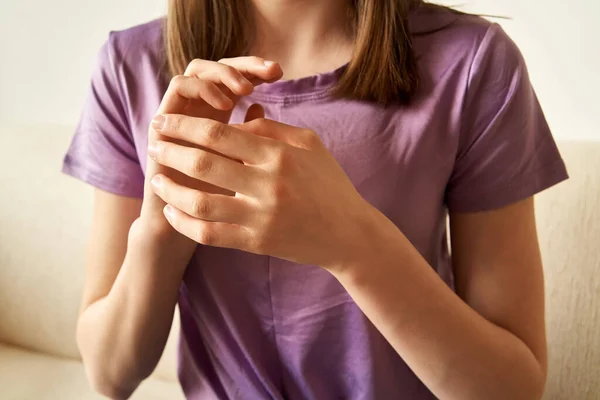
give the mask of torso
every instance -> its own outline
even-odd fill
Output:
[[[300,265],[274,258],[227,249],[200,247],[188,267],[180,292],[179,304],[181,312],[180,380],[189,399],[385,399],[390,398],[429,399],[433,396],[368,320],[333,276],[317,266]],[[420,90],[410,106],[393,105],[386,108],[369,103],[329,98],[328,91],[341,70],[313,77],[261,86],[248,98],[242,99],[232,117],[232,122],[240,122],[246,108],[253,102],[263,104],[267,118],[315,130],[348,175],[362,196],[394,222],[449,286],[453,287],[451,265],[447,247],[445,193],[457,154],[461,112],[470,61],[489,24],[475,17],[460,17],[449,13],[435,12],[412,17],[411,23],[421,78]],[[161,21],[156,21],[117,34],[116,45],[124,49],[119,79],[126,86],[131,127],[140,162],[145,167],[148,126],[165,90],[165,83],[159,78],[162,61]]]

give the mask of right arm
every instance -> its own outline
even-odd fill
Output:
[[[148,158],[143,199],[122,196],[97,189],[95,195],[94,215],[88,250],[83,298],[77,326],[77,342],[89,380],[96,391],[113,399],[126,399],[155,368],[160,358],[170,331],[179,288],[186,267],[197,245],[174,230],[164,218],[163,211],[165,204],[152,190],[148,181],[158,173],[170,174],[163,167]],[[184,75],[173,79],[157,113],[189,113],[227,122],[237,96],[251,94],[253,85],[278,80],[283,74],[278,64],[266,64],[259,58],[241,57],[217,62],[194,60]],[[191,183],[200,191],[223,193],[223,189],[197,181]],[[149,143],[162,138],[150,128]],[[112,129],[108,127],[105,134],[110,135]],[[244,81],[243,77],[248,78],[251,82]]]
[[[149,376],[160,359],[171,327],[179,286],[189,258],[189,251],[175,251],[184,243],[164,221],[139,218],[142,200],[124,197],[96,190],[93,222],[88,251],[85,283],[81,311],[77,327],[77,341],[89,380],[96,391],[113,399],[127,399],[143,379]]]

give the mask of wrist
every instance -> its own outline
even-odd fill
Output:
[[[135,243],[139,242],[158,243],[173,241],[177,237],[178,233],[168,222],[163,215],[152,215],[142,212],[140,216],[134,221],[129,230],[129,241]]]
[[[324,267],[339,280],[348,280],[354,275],[360,274],[363,269],[367,266],[372,265],[377,256],[383,251],[382,243],[389,241],[390,231],[390,224],[395,227],[381,212],[365,201],[364,212],[352,221],[352,229],[345,230],[350,233],[340,247],[339,256],[331,263]]]
[[[145,216],[143,215],[134,221],[129,232],[129,236],[128,253],[133,252],[137,252],[143,254],[146,258],[150,258],[155,260],[170,259],[174,262],[181,260],[187,263],[199,244],[182,235],[173,228],[168,222],[164,216]]]

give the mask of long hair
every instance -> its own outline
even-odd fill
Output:
[[[422,6],[423,0],[349,0],[350,10],[349,20],[355,39],[355,45],[352,58],[333,91],[334,96],[377,102],[383,104],[400,101],[404,103],[408,102],[417,89],[418,75],[416,62],[408,27],[408,12],[414,7]],[[173,76],[183,73],[190,62],[196,58],[216,61],[220,59],[245,55],[250,45],[247,38],[251,37],[251,28],[252,24],[248,0],[170,0],[166,24],[165,39],[169,73]]]

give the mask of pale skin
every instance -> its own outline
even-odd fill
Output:
[[[90,381],[98,391],[114,399],[127,398],[155,367],[162,352],[171,324],[179,287],[186,265],[198,244],[239,249],[279,257],[299,263],[319,265],[337,278],[360,308],[429,389],[440,399],[539,399],[543,391],[547,369],[542,266],[538,247],[532,198],[488,213],[451,214],[452,254],[458,293],[449,289],[394,224],[362,198],[314,132],[262,119],[261,107],[252,107],[245,124],[227,126],[231,108],[239,96],[248,95],[256,84],[328,71],[344,63],[351,52],[352,39],[344,36],[343,1],[296,0],[253,1],[267,24],[261,25],[271,33],[255,46],[257,57],[231,59],[218,62],[194,61],[183,76],[172,81],[149,132],[149,156],[144,200],[132,199],[97,191],[81,315],[78,324],[77,339]],[[290,12],[301,4],[307,13]],[[285,42],[289,55],[279,52]],[[278,63],[264,63],[264,59],[275,59]],[[243,76],[252,82],[239,82]]]

